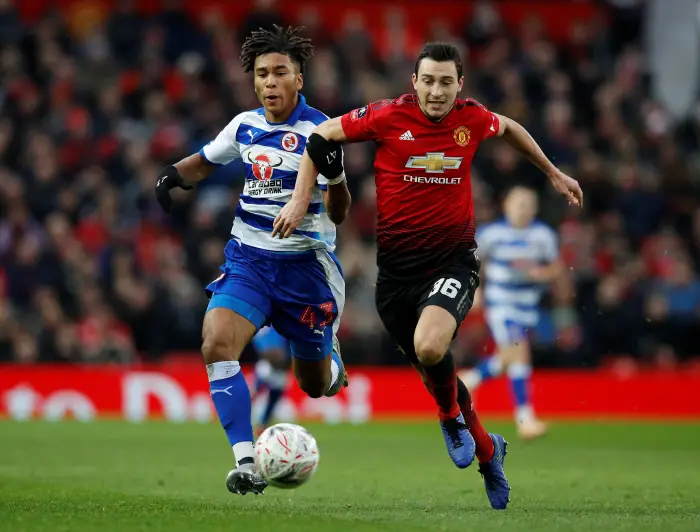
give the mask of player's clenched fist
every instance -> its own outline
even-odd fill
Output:
[[[191,190],[193,187],[187,184],[174,166],[168,166],[164,168],[159,176],[155,189],[156,197],[159,203],[165,212],[170,214],[171,204],[170,190],[177,187],[187,190]]]
[[[308,208],[308,202],[293,197],[281,210],[279,214],[275,219],[273,226],[272,237],[279,235],[280,238],[288,238],[303,220]]]

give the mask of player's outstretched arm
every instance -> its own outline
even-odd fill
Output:
[[[302,221],[311,199],[313,190],[319,173],[328,179],[329,195],[333,194],[330,207],[326,197],[326,206],[331,220],[338,224],[332,217],[337,214],[340,222],[344,219],[350,204],[349,191],[346,198],[343,188],[337,188],[331,192],[332,188],[336,187],[345,180],[342,162],[342,149],[340,143],[347,140],[342,127],[340,118],[335,118],[318,125],[309,137],[300,165],[294,190],[291,200],[282,208],[273,225],[272,236],[283,238],[289,237]]]
[[[177,187],[189,190],[193,188],[195,184],[207,177],[218,166],[225,165],[240,157],[240,148],[235,136],[244,114],[239,114],[221,131],[213,141],[206,145],[198,152],[185,158],[173,165],[165,167],[160,174],[156,186],[156,195],[159,202],[166,213],[170,212],[171,205],[170,190]]]
[[[547,176],[555,189],[561,194],[567,197],[569,204],[583,207],[583,193],[577,181],[560,171],[546,156],[537,143],[522,125],[513,120],[501,115],[497,115],[500,122],[498,135],[524,155]]]

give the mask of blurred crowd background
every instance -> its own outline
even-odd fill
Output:
[[[654,26],[675,15],[673,6],[635,0],[556,2],[563,22],[541,19],[535,9],[516,23],[506,22],[510,1],[452,2],[460,17],[450,11],[450,2],[434,1],[435,16],[416,25],[417,2],[373,2],[371,18],[350,3],[334,9],[335,25],[327,26],[313,1],[283,11],[275,1],[235,1],[238,16],[232,18],[214,6],[192,11],[191,2],[164,0],[144,11],[132,0],[65,2],[62,10],[41,2],[0,0],[0,360],[25,363],[67,361],[102,362],[151,361],[188,351],[197,357],[202,319],[207,303],[203,287],[217,275],[242,180],[240,165],[219,169],[193,193],[178,192],[175,215],[167,218],[156,203],[153,188],[160,168],[200,149],[237,113],[257,106],[250,75],[243,73],[238,60],[241,42],[252,29],[279,24],[304,24],[317,47],[302,90],[310,103],[332,117],[377,99],[408,93],[415,56],[426,39],[458,42],[468,66],[463,96],[473,96],[492,109],[524,123],[554,162],[581,182],[587,200],[582,214],[573,211],[550,192],[543,176],[504,143],[490,140],[481,147],[473,167],[476,212],[480,223],[499,216],[501,193],[511,184],[524,182],[539,190],[542,219],[557,228],[568,275],[548,291],[543,318],[532,334],[537,366],[594,366],[611,361],[667,367],[685,363],[697,354],[700,319],[700,223],[698,63],[689,43],[673,48],[689,24],[697,34],[698,17],[675,13],[687,25],[668,34]],[[374,244],[375,198],[370,143],[346,148],[346,169],[354,203],[349,220],[339,228],[338,254],[347,278],[347,303],[340,333],[348,363],[401,363],[374,310],[375,249]],[[453,350],[465,365],[493,348],[480,310],[474,310],[460,331]],[[579,19],[566,14],[589,3],[594,15]]]

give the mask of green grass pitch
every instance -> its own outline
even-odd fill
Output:
[[[376,423],[359,426],[306,425],[318,440],[321,456],[320,469],[308,485],[289,491],[269,488],[264,496],[230,496],[223,481],[234,460],[219,425],[149,423],[140,425],[117,422],[81,423],[0,422],[0,530],[17,532],[30,531],[307,531],[478,531],[519,530],[540,532],[578,530],[587,532],[700,530],[700,425],[694,424],[555,423],[548,438],[525,444],[515,438],[510,424],[487,424],[502,431],[510,442],[505,468],[512,484],[511,505],[506,512],[491,511],[476,466],[460,471],[449,462],[437,423]]]

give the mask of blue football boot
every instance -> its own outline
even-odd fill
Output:
[[[440,422],[445,441],[450,457],[458,468],[466,468],[471,464],[475,456],[475,442],[466,425],[462,413],[456,418],[445,420]]]
[[[490,461],[479,464],[479,471],[483,477],[487,495],[493,509],[506,509],[509,499],[510,486],[504,472],[504,459],[507,452],[507,443],[501,435],[491,433],[490,436],[494,444],[494,454]]]
[[[340,390],[348,386],[348,375],[341,357],[339,339],[334,334],[333,339],[333,351],[331,356],[336,360],[339,366],[339,375],[335,382],[324,395],[330,398],[340,392]]]

